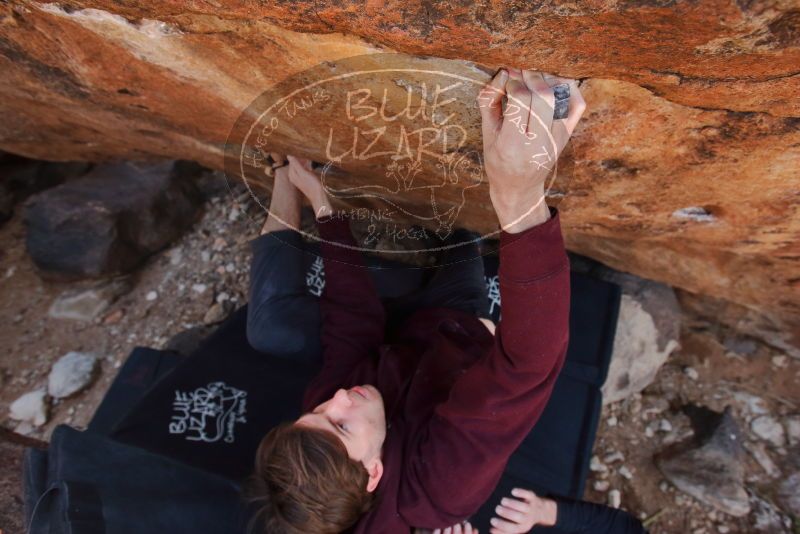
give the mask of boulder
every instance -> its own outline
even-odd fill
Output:
[[[129,272],[138,266],[150,255],[162,249],[188,229],[201,212],[201,197],[193,185],[191,176],[173,171],[173,162],[153,164],[122,163],[97,166],[86,176],[48,190],[29,199],[25,214],[27,233],[26,243],[28,252],[43,276],[54,278],[88,278],[105,277]]]
[[[55,162],[39,161],[12,155],[8,155],[0,161],[0,223],[10,218],[13,214],[14,205],[19,202],[36,193],[60,184],[67,180],[83,175],[90,169],[91,165],[85,162]]]
[[[742,464],[741,433],[729,407],[721,415],[704,409],[695,409],[693,424],[696,424],[696,440],[678,446],[660,453],[656,458],[656,464],[667,480],[680,490],[705,503],[721,511],[736,517],[746,516],[750,510],[749,497],[743,485],[744,469]],[[696,421],[702,418],[702,422]]]
[[[98,362],[96,357],[91,354],[76,352],[69,352],[60,358],[53,366],[48,377],[48,394],[57,399],[69,397],[87,387],[93,379]]]
[[[674,350],[679,347],[680,323],[680,310],[673,290],[667,286],[601,267],[593,269],[592,273],[601,278],[621,285],[623,290],[613,348],[612,358],[607,377],[602,389],[604,403],[608,404],[622,400],[634,393],[640,392],[653,382],[657,373]]]
[[[35,426],[42,426],[47,422],[48,416],[48,404],[46,391],[42,390],[36,390],[27,393],[16,399],[11,405],[9,410],[9,414],[12,419],[19,421],[31,423]]]
[[[479,118],[472,106],[479,87],[502,65],[531,68],[582,80],[587,109],[562,161],[549,198],[563,212],[562,226],[569,248],[626,272],[736,304],[765,320],[785,344],[800,347],[796,242],[798,223],[795,162],[800,154],[799,11],[795,3],[722,0],[715,2],[439,2],[397,1],[197,2],[188,11],[160,1],[86,0],[76,3],[14,1],[0,4],[0,54],[2,58],[0,148],[31,157],[96,161],[165,157],[190,160],[224,171],[223,148],[239,116],[267,89],[291,78],[300,83],[337,77],[346,67],[347,58],[384,52],[408,59],[417,70],[455,73],[471,86],[458,91],[458,120],[466,133],[466,151],[481,149]],[[343,117],[343,106],[299,106],[283,109],[294,119],[258,141],[267,152],[296,153],[325,163],[328,136],[333,133],[333,152],[342,153],[353,138],[354,121]],[[394,153],[342,161],[347,186],[396,184],[386,173]],[[482,233],[496,229],[485,181],[466,193],[466,204],[454,222]],[[431,78],[408,73],[374,81],[377,96],[387,87],[387,110],[403,110],[406,87],[419,87]],[[435,162],[425,157],[416,184],[442,184]],[[461,188],[437,198],[443,214],[462,203]],[[389,127],[378,144],[397,148],[402,129]],[[423,186],[408,201],[418,208],[431,203]],[[359,122],[361,132],[381,127],[381,115]],[[406,133],[424,126],[423,121],[399,117]],[[260,173],[264,189],[272,187],[268,175]]]

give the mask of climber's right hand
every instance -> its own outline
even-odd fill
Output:
[[[519,232],[548,220],[549,211],[544,201],[546,180],[569,139],[585,109],[586,105],[575,80],[555,77],[545,73],[515,69],[501,69],[479,94],[477,100],[481,112],[485,170],[490,186],[490,196],[502,228],[509,233]],[[570,87],[569,113],[566,119],[553,120],[555,98],[552,86],[566,82]],[[503,108],[503,97],[508,99]]]

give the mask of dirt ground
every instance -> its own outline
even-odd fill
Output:
[[[169,248],[150,258],[135,274],[133,289],[118,299],[91,324],[47,317],[54,298],[77,284],[42,281],[25,252],[21,206],[10,221],[0,228],[0,421],[8,430],[18,430],[33,438],[47,439],[55,426],[63,424],[84,428],[125,357],[136,346],[162,347],[173,334],[201,324],[212,303],[227,300],[237,306],[246,302],[251,238],[257,236],[264,217],[241,190],[212,199],[195,227]],[[800,413],[800,363],[757,342],[747,355],[731,352],[721,343],[725,330],[698,317],[685,316],[681,346],[660,371],[655,382],[641,394],[604,408],[594,453],[607,467],[606,472],[593,472],[587,485],[586,499],[606,503],[610,490],[620,490],[622,507],[648,521],[652,533],[794,532],[774,503],[774,484],[781,476],[770,476],[751,455],[745,455],[746,485],[755,509],[747,518],[737,519],[719,512],[666,484],[652,457],[664,447],[691,435],[688,419],[678,408],[690,402],[719,410],[731,404],[747,442],[758,442],[749,430],[748,394],[762,398],[767,411],[777,418]],[[39,429],[19,424],[8,417],[9,405],[23,393],[45,386],[51,365],[68,350],[90,352],[102,357],[99,375],[87,390],[51,406],[49,421]],[[766,452],[781,471],[796,451],[767,445]],[[18,501],[0,505],[18,507]],[[0,525],[3,534],[13,531]]]

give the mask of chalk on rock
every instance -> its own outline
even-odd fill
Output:
[[[18,398],[11,404],[9,414],[12,419],[30,423],[36,426],[41,426],[47,422],[48,414],[48,406],[45,390],[36,390],[27,393]]]
[[[68,397],[80,391],[89,385],[92,380],[97,364],[97,358],[91,354],[76,352],[69,352],[63,356],[54,364],[48,377],[48,394],[57,399]]]
[[[717,219],[709,212],[705,208],[696,206],[691,206],[676,210],[670,215],[674,218],[684,220],[689,220],[697,222],[713,222]]]

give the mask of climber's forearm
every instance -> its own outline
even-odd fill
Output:
[[[511,191],[503,195],[494,193],[497,188],[490,187],[490,196],[501,227],[506,232],[512,234],[519,233],[545,222],[550,218],[550,212],[545,201],[545,193],[542,183],[522,191]]]
[[[269,213],[261,232],[263,234],[278,230],[291,229],[299,229],[301,220],[302,194],[289,180],[285,173],[276,173],[269,209]]]

